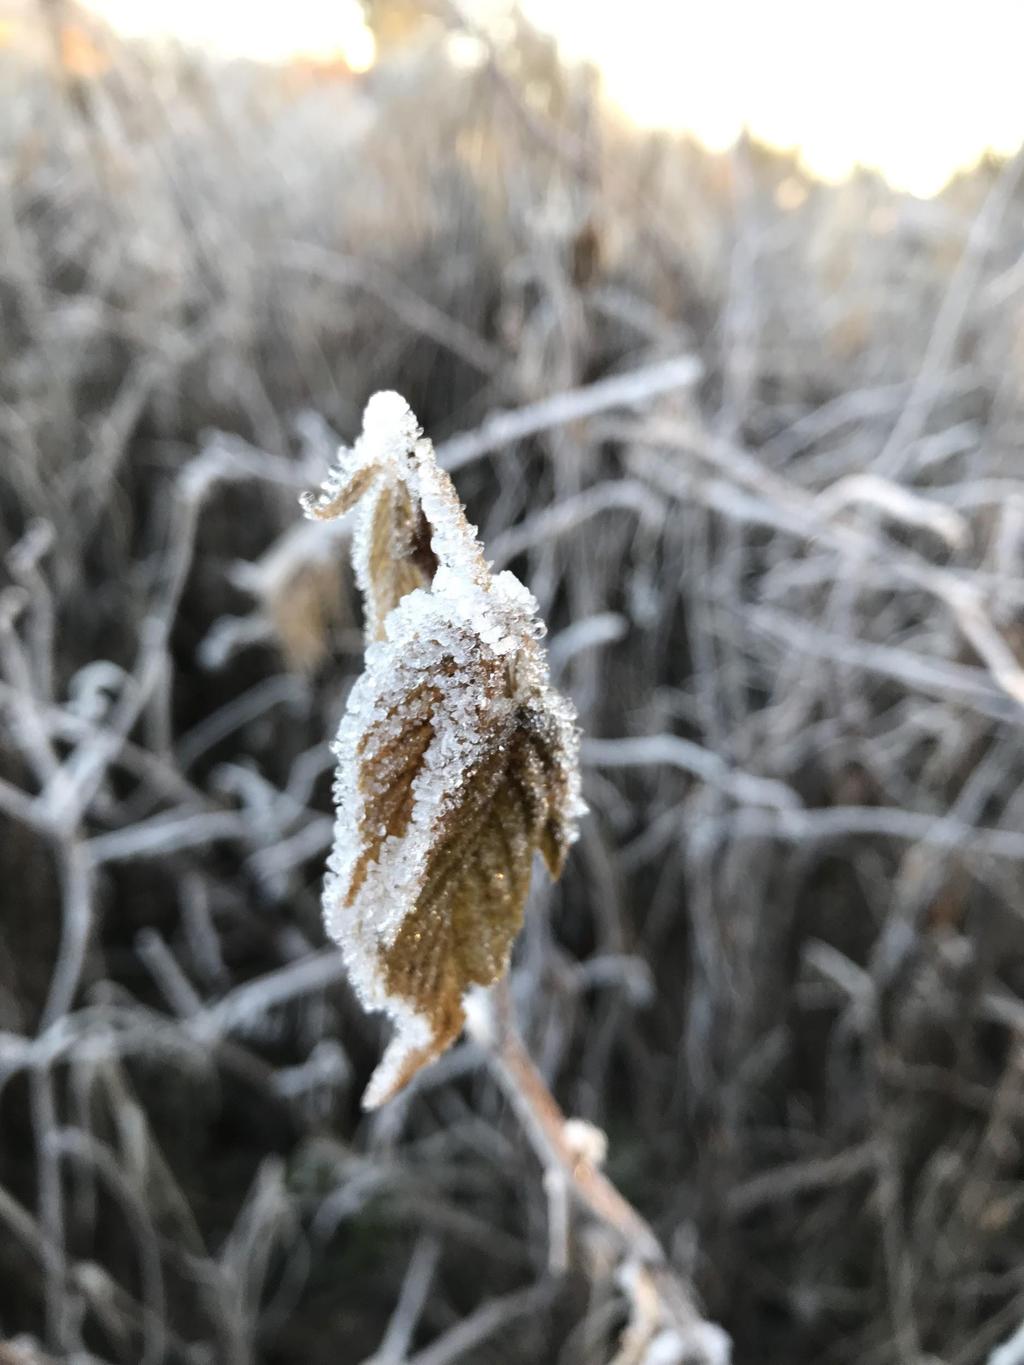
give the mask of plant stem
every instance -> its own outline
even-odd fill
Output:
[[[723,1331],[703,1319],[688,1285],[673,1270],[655,1233],[639,1212],[629,1203],[574,1137],[565,1115],[529,1055],[516,1026],[507,977],[502,979],[486,995],[486,1007],[469,1013],[468,1032],[484,1050],[490,1070],[509,1101],[545,1171],[546,1183],[558,1183],[613,1236],[621,1251],[620,1278],[633,1308],[631,1325],[624,1338],[619,1361],[641,1359],[638,1337],[648,1344],[657,1332],[669,1330],[678,1334],[687,1361],[719,1365],[729,1360],[729,1340]],[[652,1299],[658,1305],[652,1315]]]

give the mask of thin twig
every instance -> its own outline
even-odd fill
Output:
[[[573,1130],[525,1048],[515,1026],[507,979],[501,980],[486,997],[475,999],[467,1020],[470,1034],[484,1049],[490,1069],[516,1113],[544,1169],[553,1171],[575,1200],[617,1240],[622,1262],[642,1270],[635,1284],[656,1287],[663,1322],[698,1343],[707,1324],[686,1285],[673,1272],[655,1232],[598,1167],[583,1143],[573,1141]],[[717,1363],[729,1356],[709,1353],[702,1347],[691,1359]]]

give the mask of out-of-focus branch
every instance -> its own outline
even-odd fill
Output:
[[[562,1188],[612,1235],[620,1250],[620,1280],[631,1302],[632,1322],[622,1346],[632,1360],[642,1335],[644,1348],[663,1332],[673,1333],[678,1342],[679,1357],[700,1365],[724,1365],[730,1358],[730,1340],[722,1329],[703,1318],[687,1285],[675,1274],[653,1229],[600,1169],[604,1136],[585,1123],[567,1119],[528,1053],[516,1028],[507,980],[500,981],[486,997],[476,997],[468,1014],[468,1032],[484,1050],[491,1071],[510,1103],[546,1172],[546,1182]]]
[[[703,376],[702,362],[694,355],[682,355],[573,389],[569,389],[512,411],[494,413],[476,430],[455,436],[437,446],[438,463],[451,473],[495,450],[554,427],[585,419],[610,409],[637,406],[660,394],[691,388]]]
[[[988,670],[993,682],[1020,707],[1024,705],[1024,671],[987,611],[980,587],[952,570],[936,566],[870,531],[823,517],[819,501],[763,467],[749,452],[716,439],[696,424],[686,425],[653,421],[634,434],[640,443],[684,450],[692,459],[721,469],[743,490],[753,494],[775,510],[774,524],[815,541],[827,541],[830,546],[857,561],[879,558],[888,572],[888,587],[923,591],[943,604]],[[696,490],[686,474],[673,465],[640,460],[639,464],[663,490],[688,500]],[[888,512],[904,511],[905,500],[889,500]],[[920,523],[922,499],[914,499],[914,521]],[[883,484],[872,485],[875,496]]]
[[[349,287],[361,289],[389,307],[398,318],[416,332],[430,338],[485,375],[498,374],[505,365],[505,358],[499,350],[456,318],[450,316],[380,265],[363,258],[355,259],[308,242],[294,242],[287,245],[285,260],[287,267]]]
[[[584,765],[613,768],[634,766],[644,768],[667,765],[690,773],[711,786],[717,787],[743,805],[764,806],[782,811],[800,809],[802,805],[799,795],[785,783],[733,768],[717,754],[683,737],[669,734],[584,740],[581,751]]]

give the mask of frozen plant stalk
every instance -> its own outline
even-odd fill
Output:
[[[358,508],[351,555],[365,602],[367,643],[364,672],[352,689],[333,749],[337,756],[335,838],[325,881],[324,908],[327,931],[342,949],[351,980],[366,1008],[387,1011],[397,1028],[362,1100],[367,1109],[383,1104],[456,1039],[464,1023],[463,997],[470,986],[491,984],[504,974],[521,923],[534,852],[539,850],[552,877],[560,875],[581,811],[575,710],[550,686],[536,601],[511,572],[492,573],[451,483],[405,401],[394,392],[375,394],[365,410],[362,434],[352,451],[342,451],[319,496],[302,499],[307,516],[325,520]]]

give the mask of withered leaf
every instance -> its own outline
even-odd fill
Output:
[[[463,780],[459,802],[441,822],[427,860],[423,886],[393,942],[382,953],[384,975],[389,993],[410,1002],[430,1024],[429,1042],[410,1050],[398,1068],[368,1094],[368,1102],[381,1103],[456,1039],[464,1023],[463,997],[468,987],[490,985],[506,972],[511,947],[521,927],[530,880],[532,855],[539,845],[555,797],[527,708],[516,708],[511,725],[492,734],[487,754]]]
[[[338,470],[325,482],[319,496],[307,493],[301,496],[300,502],[306,515],[313,520],[329,520],[343,516],[355,506],[366,492],[378,473],[371,464],[353,469],[349,476]]]
[[[337,466],[329,474],[318,495],[304,494],[300,500],[308,518],[327,521],[345,515],[361,504],[352,543],[353,567],[364,598],[366,640],[371,641],[383,639],[385,617],[404,596],[418,588],[428,588],[438,564],[430,545],[430,528],[408,482],[416,476],[414,454],[421,431],[403,399],[389,405],[394,395],[378,395],[368,404],[363,433],[352,451],[341,450]]]
[[[366,610],[366,639],[372,640],[384,639],[384,622],[389,612],[411,591],[429,586],[436,568],[422,512],[414,504],[407,487],[401,482],[390,483],[382,479],[368,514],[369,524],[367,559],[364,587]]]
[[[379,637],[368,644],[364,673],[352,689],[337,738],[336,829],[324,899],[327,928],[343,950],[352,983],[367,1007],[387,1011],[397,1028],[363,1099],[375,1108],[455,1040],[464,1022],[463,998],[470,987],[490,985],[504,973],[523,916],[534,852],[540,852],[552,876],[560,875],[581,811],[574,711],[549,685],[534,600],[511,573],[491,574],[447,476],[437,469],[429,442],[419,441],[406,453],[403,477],[368,486],[363,501],[374,504],[355,563],[366,568],[367,622],[379,621]],[[408,410],[395,395],[383,396],[403,427],[389,447],[396,451],[409,434]],[[378,423],[377,444],[387,444]]]

